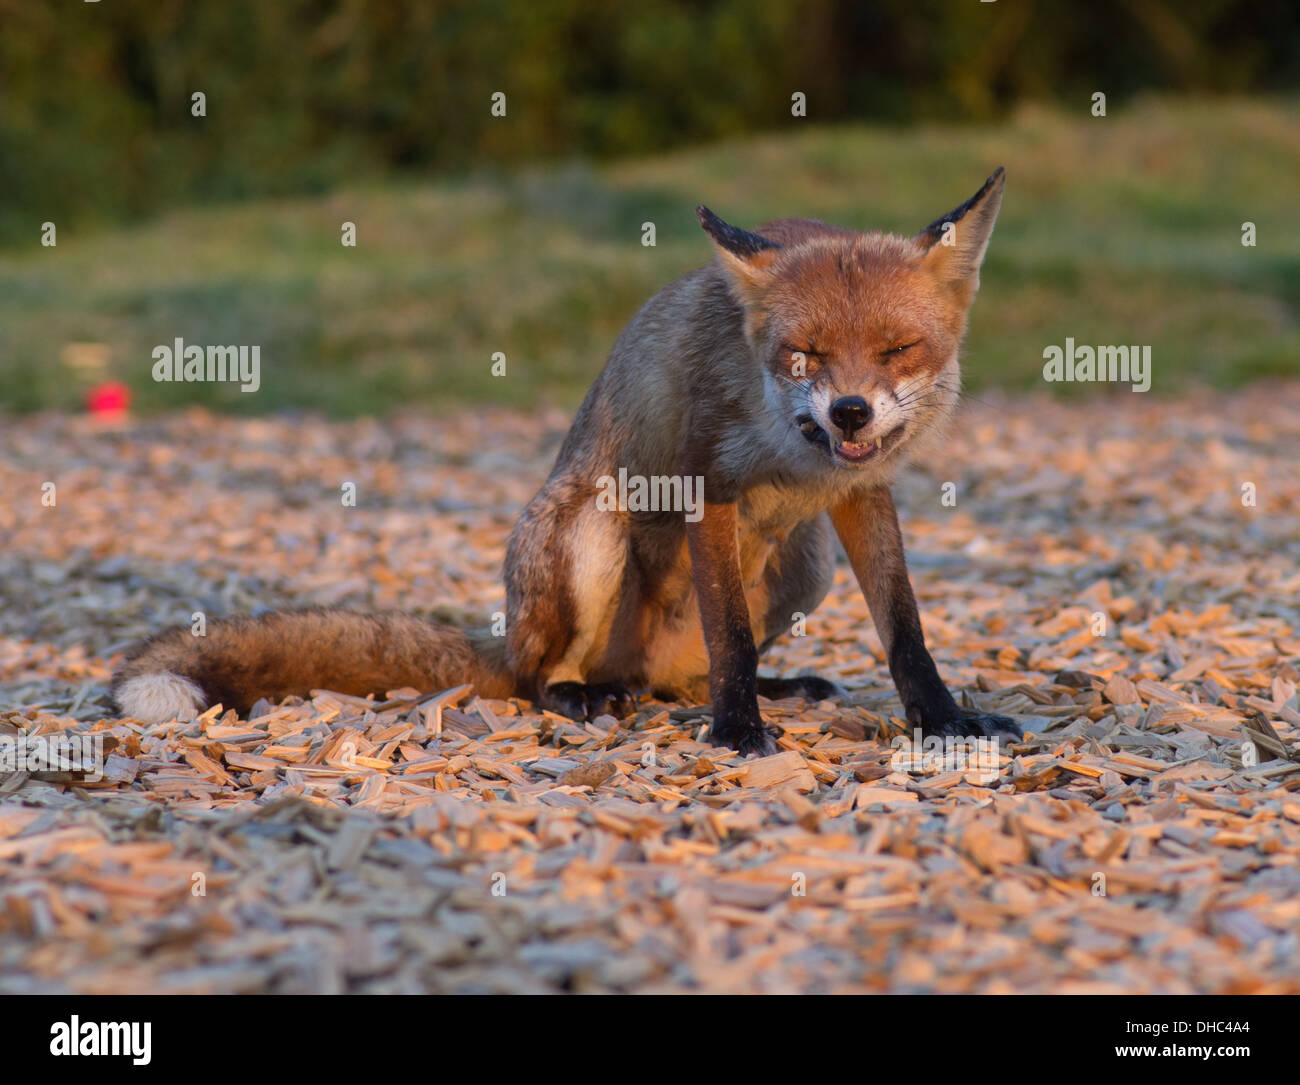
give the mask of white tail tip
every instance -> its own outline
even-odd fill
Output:
[[[205,709],[205,695],[198,685],[186,677],[170,672],[138,675],[123,682],[115,693],[115,699],[124,715],[149,724],[163,723],[178,718],[189,720]]]

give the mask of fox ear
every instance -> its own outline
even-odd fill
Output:
[[[713,242],[722,264],[731,278],[735,291],[742,302],[754,301],[770,279],[771,267],[780,251],[780,246],[758,235],[728,224],[702,204],[695,209],[701,225]]]
[[[924,229],[913,240],[927,251],[922,262],[936,276],[951,285],[969,300],[979,287],[979,272],[999,210],[1004,188],[1005,170],[999,166],[974,196]]]

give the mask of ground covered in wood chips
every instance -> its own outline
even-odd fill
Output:
[[[772,674],[814,670],[852,689],[848,703],[772,702],[765,713],[785,730],[781,754],[748,762],[699,740],[708,708],[645,703],[635,719],[578,724],[519,704],[399,689],[378,704],[321,691],[309,700],[146,727],[108,710],[105,685],[117,652],[160,626],[267,606],[338,604],[464,617],[502,608],[499,571],[510,524],[546,473],[568,420],[555,412],[331,423],[309,418],[240,421],[196,412],[112,427],[60,415],[7,420],[0,430],[0,741],[91,734],[104,739],[104,773],[0,770],[0,992],[493,992],[574,991],[840,992],[1300,992],[1300,384],[1167,401],[1126,393],[1080,405],[1003,399],[967,405],[946,446],[912,467],[896,489],[924,622],[942,672],[972,705],[1018,716],[1027,739],[1000,752],[994,771],[897,771],[891,741],[905,729],[863,601],[843,567],[830,600],[766,661]]]

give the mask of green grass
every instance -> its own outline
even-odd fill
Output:
[[[299,406],[344,415],[410,405],[577,403],[628,316],[659,286],[710,257],[692,209],[704,201],[730,221],[753,227],[768,217],[804,215],[857,227],[913,232],[967,197],[998,163],[1008,167],[1008,192],[988,257],[968,343],[966,373],[971,388],[1041,386],[1042,350],[1049,343],[1152,344],[1155,392],[1173,391],[1195,380],[1227,385],[1262,376],[1300,373],[1300,230],[1296,224],[1300,150],[1300,112],[1290,103],[1149,101],[1105,119],[1032,110],[991,128],[817,128],[795,121],[786,133],[598,168],[562,163],[525,172],[346,190],[325,197],[186,210],[142,227],[84,237],[61,232],[57,246],[0,255],[0,409],[75,408],[92,379],[125,378],[143,410],[195,402],[247,413]],[[230,387],[155,384],[150,350],[179,336],[198,344],[261,344],[262,389],[251,395]],[[83,343],[99,344],[104,366],[71,365]],[[358,247],[340,246],[340,223],[357,223]],[[1258,246],[1242,247],[1241,224],[1256,223]],[[639,243],[645,220],[657,225],[657,247]],[[505,377],[489,375],[496,350],[508,357]],[[1060,394],[1096,394],[1093,387],[1055,385]]]

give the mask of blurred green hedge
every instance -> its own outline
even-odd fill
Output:
[[[985,119],[1032,97],[1086,108],[1093,91],[1104,90],[1113,105],[1142,88],[1230,92],[1287,90],[1300,78],[1300,6],[1292,0],[1099,0],[1084,4],[1002,0],[845,0],[645,0],[624,4],[600,0],[261,0],[106,0],[57,4],[0,0],[0,243],[35,244],[44,219],[64,226],[134,217],[177,203],[320,191],[346,179],[398,170],[458,172],[528,158],[639,153],[789,124],[792,92],[803,91],[811,120]],[[490,116],[490,96],[507,94],[507,117]],[[207,117],[191,117],[191,93],[206,94]]]

